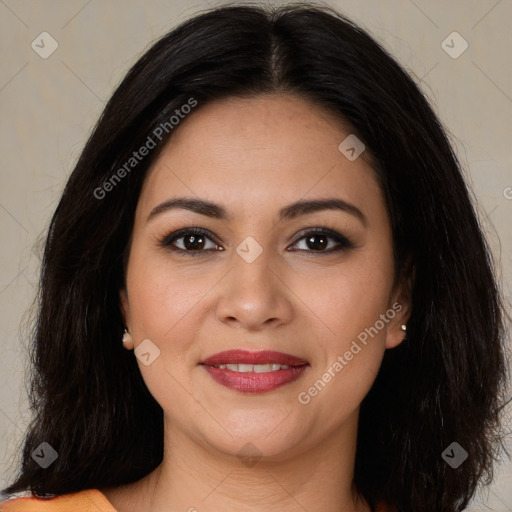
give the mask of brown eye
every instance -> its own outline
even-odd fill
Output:
[[[330,253],[339,251],[345,249],[349,249],[356,246],[344,236],[332,230],[325,228],[315,228],[305,233],[298,241],[305,240],[305,244],[306,248],[299,248],[300,251],[324,253]],[[330,243],[331,243],[331,247],[327,249]],[[333,246],[331,241],[335,241]]]
[[[179,238],[183,238],[183,244],[186,250],[199,250],[204,248],[206,239],[204,235],[192,234],[188,234],[190,235],[185,235]]]
[[[178,231],[167,236],[162,240],[161,245],[162,245],[176,251],[180,251],[183,253],[188,253],[193,256],[199,255],[203,252],[214,250],[219,247],[208,234],[206,230],[199,228],[187,228]],[[209,242],[214,246],[212,247],[207,247]],[[179,242],[179,247],[175,242]]]
[[[307,246],[311,249],[317,250],[321,250],[326,249],[329,243],[329,237],[325,235],[319,234],[314,234],[312,235],[308,235],[305,239]]]

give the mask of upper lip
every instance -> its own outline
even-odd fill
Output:
[[[223,364],[236,364],[240,363],[245,364],[281,364],[291,366],[301,366],[309,363],[308,361],[292,355],[285,353],[267,350],[263,350],[255,352],[240,349],[223,351],[215,354],[200,362],[209,366],[217,366]]]

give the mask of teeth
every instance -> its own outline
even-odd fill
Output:
[[[261,373],[280,370],[291,369],[292,367],[288,365],[274,364],[258,364],[254,365],[250,364],[221,364],[215,367],[222,369],[227,369],[233,371],[244,373]]]
[[[253,367],[253,371],[257,373],[261,373],[268,372],[272,371],[272,365],[270,364],[262,364],[258,365],[252,365]],[[279,366],[280,368],[280,365],[276,365]]]

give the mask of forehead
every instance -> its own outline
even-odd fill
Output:
[[[157,203],[176,195],[197,196],[214,200],[223,198],[239,209],[254,208],[254,204],[277,204],[301,198],[328,196],[338,193],[356,202],[380,201],[382,196],[368,153],[364,152],[352,162],[340,151],[339,146],[351,133],[349,126],[338,117],[312,102],[290,94],[270,94],[249,98],[229,98],[198,106],[195,111],[182,121],[146,177],[140,199],[140,209],[146,211]]]

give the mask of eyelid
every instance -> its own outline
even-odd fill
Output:
[[[307,235],[312,234],[323,234],[340,242],[348,243],[354,245],[346,236],[330,228],[318,226],[319,227],[312,227],[306,228],[300,231],[295,237],[295,242],[292,242],[295,244]]]
[[[177,252],[196,253],[206,253],[212,250],[188,251],[175,247],[172,247],[172,242],[183,237],[188,234],[195,234],[202,235],[209,239],[217,245],[221,245],[217,237],[210,231],[204,228],[196,227],[188,227],[179,229],[167,235],[160,241],[160,245],[167,248],[171,248],[171,250],[176,250]]]
[[[310,227],[302,230],[298,233],[291,247],[295,246],[309,235],[323,235],[329,239],[334,240],[336,245],[329,249],[316,251],[312,249],[308,250],[302,249],[291,249],[292,252],[300,252],[309,257],[324,256],[341,253],[348,250],[357,248],[359,246],[353,242],[346,236],[335,230],[325,227]]]

